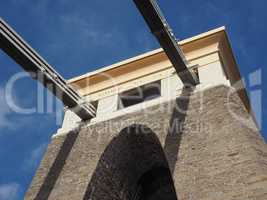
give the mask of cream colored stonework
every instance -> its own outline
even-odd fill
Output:
[[[90,122],[93,123],[109,118],[120,115],[136,110],[141,109],[144,105],[148,106],[160,103],[165,100],[175,98],[180,92],[183,86],[181,81],[176,74],[175,70],[161,48],[141,55],[112,65],[69,80],[69,82],[79,93],[85,97],[87,101],[98,101],[97,116]],[[184,53],[190,64],[189,68],[197,67],[200,81],[200,85],[197,85],[198,89],[210,87],[223,84],[229,86],[235,87],[234,83],[240,80],[240,74],[224,27],[219,28],[179,42]],[[144,103],[139,104],[129,108],[118,110],[119,97],[119,93],[150,83],[156,81],[161,81],[161,98]],[[80,121],[71,111],[67,111],[65,117],[62,128],[57,134],[61,134],[75,128]],[[245,90],[240,92],[240,96],[247,109],[249,108],[249,102]]]

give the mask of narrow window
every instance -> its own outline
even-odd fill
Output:
[[[91,102],[90,102],[94,107],[97,112],[98,105],[98,101],[93,101]]]
[[[198,79],[199,79],[199,75],[198,68],[196,67],[192,69],[193,73],[195,73]]]

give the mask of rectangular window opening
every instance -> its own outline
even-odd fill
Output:
[[[127,108],[128,107],[147,101],[157,98],[161,96],[161,81],[157,81],[129,90],[124,92],[120,94],[119,95],[119,109]]]

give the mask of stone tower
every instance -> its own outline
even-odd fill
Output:
[[[155,200],[231,200],[267,200],[267,146],[260,135],[252,113],[247,95],[242,83],[237,65],[224,27],[181,41],[180,44],[190,64],[190,69],[195,71],[199,77],[201,83],[194,88],[185,88],[161,48],[69,80],[79,93],[92,101],[97,108],[97,116],[89,122],[81,122],[70,110],[66,110],[65,117],[62,127],[53,137],[39,168],[25,197],[26,200],[136,200],[140,199]]]

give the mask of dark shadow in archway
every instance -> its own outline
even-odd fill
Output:
[[[86,200],[155,200],[177,200],[174,186],[172,178],[164,152],[156,135],[147,127],[140,125],[133,125],[122,130],[119,135],[110,142],[101,156],[96,168],[89,183],[83,199]]]
[[[173,175],[174,172],[176,163],[178,159],[178,156],[182,137],[183,133],[185,120],[188,108],[190,97],[193,91],[193,88],[188,87],[184,87],[182,91],[181,96],[176,99],[176,106],[173,111],[170,121],[169,126],[168,133],[165,140],[164,151],[166,155],[169,164],[170,170]]]
[[[173,182],[172,176],[169,169],[164,167],[157,167],[150,170],[143,175],[139,181],[137,191],[135,196],[134,199],[147,200],[172,200],[177,199],[175,195],[176,194]]]

